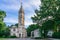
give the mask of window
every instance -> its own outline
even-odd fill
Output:
[[[13,36],[16,36],[16,34],[13,34]]]
[[[15,31],[15,28],[12,30]]]

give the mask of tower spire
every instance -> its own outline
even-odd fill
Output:
[[[22,4],[22,0],[20,0],[20,8],[19,12],[24,12]]]
[[[22,7],[22,0],[20,0],[20,3]]]
[[[24,12],[22,2],[22,0],[20,0],[21,5],[20,3],[21,6],[18,13],[18,27],[10,28],[14,30],[11,31],[11,35],[14,36],[22,38],[28,37],[27,36],[27,32],[25,28],[24,21]],[[14,34],[15,34],[16,35],[14,35]]]
[[[22,0],[20,0],[21,6],[19,10],[19,14],[18,19],[19,17],[18,21],[19,19],[18,23],[19,27],[20,25],[24,26],[24,12],[22,4]]]

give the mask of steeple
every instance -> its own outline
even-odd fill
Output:
[[[21,4],[21,6],[18,13],[18,27],[16,28],[12,28],[14,29],[10,32],[12,32],[11,35],[14,36],[22,38],[27,37],[27,32],[24,25],[24,12],[21,0],[20,0]]]
[[[23,6],[22,5],[22,1],[20,0],[20,2],[21,6],[19,11],[20,13],[24,13]]]
[[[21,6],[19,10],[18,22],[18,26],[24,26],[24,12],[22,4],[22,1],[19,2],[21,2]]]

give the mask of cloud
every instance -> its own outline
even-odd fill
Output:
[[[3,4],[0,6],[0,8],[7,10],[18,10],[19,9],[19,5],[14,5],[16,4],[11,5],[7,5]]]
[[[29,21],[25,21],[25,25],[29,25],[33,24],[31,20]]]
[[[14,24],[18,22],[19,21],[15,18],[5,18],[4,21],[5,23],[9,23]]]
[[[12,24],[18,23],[17,13],[20,8],[20,0],[0,0],[1,2],[0,1],[1,5],[0,3],[0,9],[6,10],[7,14],[7,16],[4,21],[6,23],[10,23],[7,25]],[[35,14],[34,10],[39,8],[40,3],[41,4],[40,0],[23,0],[23,6],[25,13],[25,26],[28,25],[33,24],[32,19],[31,21],[31,17]]]
[[[20,4],[18,0],[0,0],[0,7],[1,9],[12,10],[18,10],[20,5]]]
[[[40,0],[28,0],[30,1],[26,2],[27,4],[31,6],[31,7],[36,9],[37,8],[38,9],[40,4],[41,4]]]
[[[4,0],[2,4],[0,4],[0,7],[3,8],[10,10],[18,10],[20,7],[20,1],[16,0]],[[26,2],[23,1],[24,10],[25,8],[29,8],[33,9],[33,7],[34,5],[37,9],[41,2],[40,1],[40,0],[30,0]]]
[[[7,25],[10,25],[18,23],[18,19],[16,18],[12,18],[14,17],[10,18],[12,17],[8,18],[5,18],[4,21]],[[25,21],[25,29],[28,25],[33,24],[32,20],[28,19],[26,20]]]

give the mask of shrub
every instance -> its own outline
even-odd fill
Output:
[[[60,32],[54,32],[52,36],[54,38],[60,38]]]
[[[10,36],[10,38],[18,38],[15,36]]]

